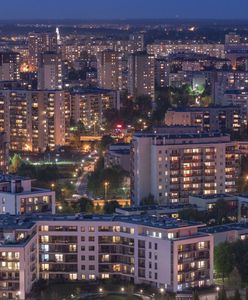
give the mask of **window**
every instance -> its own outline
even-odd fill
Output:
[[[84,261],[85,260],[85,256],[81,256],[81,260]]]
[[[41,226],[41,231],[49,231],[49,226],[45,225]]]
[[[101,276],[102,279],[109,279],[110,277],[110,275],[106,273],[103,273]]]
[[[89,277],[90,280],[95,280],[96,276],[94,274],[90,274]]]
[[[85,227],[81,227],[81,232],[85,232]]]
[[[89,232],[95,232],[95,228],[92,226],[91,225],[88,229]]]
[[[82,274],[81,278],[83,279],[81,280],[85,280],[86,278],[85,274]]]
[[[154,244],[155,250],[157,250],[157,243]]]
[[[85,270],[85,265],[81,265],[81,270]]]
[[[93,246],[89,246],[89,251],[94,251],[95,249],[95,247]]]
[[[96,260],[95,259],[95,256],[89,256],[89,260],[92,261]]]
[[[63,254],[55,254],[55,258],[56,262],[63,262]]]
[[[95,266],[93,265],[89,265],[89,270],[91,271],[95,270]]]
[[[82,236],[81,238],[81,242],[84,242],[85,240],[85,236]]]
[[[69,275],[69,279],[72,280],[77,280],[77,274],[76,273],[72,273],[70,274]]]
[[[94,242],[95,241],[95,237],[93,236],[89,236],[88,241],[90,242]]]

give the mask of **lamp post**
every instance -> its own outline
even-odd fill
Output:
[[[107,200],[107,194],[109,183],[110,182],[104,182],[104,188],[105,196],[105,200]]]

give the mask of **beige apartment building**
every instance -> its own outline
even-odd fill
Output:
[[[183,202],[187,203],[190,195],[201,194],[231,193],[236,191],[236,178],[239,172],[239,155],[236,149],[236,144],[230,140],[230,136],[219,133],[199,133],[197,127],[172,126],[154,129],[151,133],[136,133],[133,137],[131,155],[132,159],[131,174],[131,195],[133,202],[139,205],[143,198],[153,195],[156,201],[160,204]]]
[[[41,278],[47,280],[90,281],[100,279],[119,278],[119,280],[131,281],[137,284],[147,284],[175,292],[191,288],[210,286],[213,282],[213,239],[211,235],[199,233],[199,224],[166,218],[157,218],[146,216],[87,216],[79,215],[71,216],[63,215],[41,216],[28,217],[0,216],[1,227],[0,234],[1,243],[0,248],[1,265],[0,288],[0,297],[6,297],[10,299],[25,299],[36,279]]]

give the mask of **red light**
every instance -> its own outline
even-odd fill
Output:
[[[117,124],[116,127],[118,129],[122,129],[122,125],[121,124]]]

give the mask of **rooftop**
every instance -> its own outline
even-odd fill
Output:
[[[33,214],[21,216],[15,216],[6,214],[4,215],[0,215],[0,228],[7,229],[26,229],[30,228],[38,221],[60,221],[73,222],[78,221],[111,222],[109,221],[117,222],[121,222],[144,226],[157,228],[164,229],[172,229],[184,227],[198,226],[202,226],[202,223],[195,222],[189,221],[184,221],[166,217],[157,217],[149,215],[128,216],[116,215],[85,215],[81,214],[71,215],[45,215]]]
[[[200,229],[200,231],[204,233],[211,234],[223,232],[234,230],[238,231],[246,229],[248,229],[248,222],[241,222],[239,223],[233,223],[221,225],[210,227],[205,227]]]

